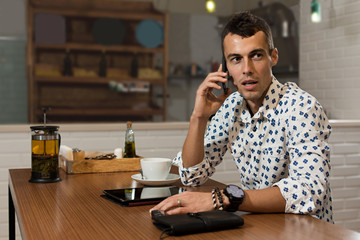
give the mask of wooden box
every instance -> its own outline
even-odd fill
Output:
[[[90,173],[113,172],[136,171],[139,171],[140,165],[140,159],[143,157],[133,158],[128,158],[118,159],[114,158],[109,160],[101,160],[85,159],[85,157],[89,157],[93,156],[104,155],[104,153],[96,152],[85,152],[84,156],[76,157],[78,153],[74,153],[74,160],[67,160],[64,156],[60,155],[60,165],[68,174],[83,173]]]

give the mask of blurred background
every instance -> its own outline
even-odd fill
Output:
[[[221,46],[220,33],[224,23],[232,13],[242,10],[248,10],[264,18],[272,28],[275,44],[279,51],[279,63],[272,71],[281,82],[292,81],[315,96],[325,108],[330,118],[339,119],[360,119],[357,93],[360,87],[356,62],[360,47],[359,30],[359,4],[355,1],[312,0],[262,1],[213,0],[216,7],[214,12],[210,12],[205,8],[206,0],[156,0],[152,1],[90,0],[65,1],[52,0],[1,0],[0,7],[0,103],[2,109],[0,124],[37,123],[42,121],[44,108],[51,108],[48,112],[48,122],[109,122],[130,120],[154,122],[165,121],[188,121],[192,108],[197,87],[207,74],[219,65],[221,58]],[[315,22],[310,18],[317,5],[321,20]],[[65,73],[66,67],[71,72]]]
[[[70,1],[24,0],[3,0],[0,4],[0,53],[1,101],[3,112],[0,118],[0,123],[8,124],[17,123],[37,123],[42,121],[44,108],[52,108],[46,112],[48,122],[106,122],[127,120],[140,121],[187,121],[191,113],[196,89],[207,74],[217,68],[221,60],[221,45],[220,34],[223,24],[231,14],[239,10],[251,10],[268,20],[272,27],[276,44],[280,51],[291,53],[284,54],[274,72],[277,72],[279,80],[298,82],[298,29],[299,7],[298,1],[275,2],[271,1],[234,1],[230,0],[214,2],[216,6],[215,11],[210,13],[205,7],[206,1],[159,0],[155,1],[103,1],[85,0]],[[102,59],[107,71],[101,76],[99,67]],[[66,57],[69,65],[69,73],[65,73]],[[89,12],[93,13],[89,18],[85,17]],[[151,23],[160,24],[152,27]],[[106,19],[114,21],[106,23]]]

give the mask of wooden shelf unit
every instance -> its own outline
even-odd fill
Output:
[[[129,45],[125,46],[106,46],[98,44],[75,43],[68,42],[70,43],[62,44],[36,44],[34,45],[35,49],[56,50],[56,49],[65,51],[68,50],[91,51],[100,52],[104,50],[108,52],[126,52],[135,53],[133,52],[140,53],[164,53],[165,48],[146,48],[138,46],[133,46]]]
[[[103,117],[104,121],[122,120],[126,119],[130,120],[134,118],[151,122],[154,115],[161,115],[164,122],[166,118],[166,106],[168,65],[168,14],[154,11],[150,2],[125,2],[81,0],[71,1],[64,4],[57,0],[27,0],[27,7],[27,67],[29,106],[29,123],[35,123],[42,122],[43,113],[40,108],[50,106],[52,110],[48,112],[48,118],[52,121],[77,122],[80,116],[86,116],[89,121]],[[67,28],[74,19],[91,24],[96,18],[114,18],[119,19],[133,27],[142,20],[151,19],[161,22],[164,32],[163,44],[154,48],[147,48],[142,46],[136,41],[135,36],[130,36],[122,45],[101,45],[94,40],[90,41],[74,41],[66,29],[66,43],[36,43],[35,38],[35,16],[39,12],[64,16]],[[64,58],[67,51],[70,53],[74,68],[81,67],[78,59],[89,59],[93,61],[99,61],[101,54],[105,52],[109,69],[117,69],[120,61],[122,69],[130,70],[131,58],[136,54],[140,60],[138,64],[145,68],[161,70],[161,77],[141,77],[136,78],[126,75],[101,77],[93,74],[81,76],[73,74],[72,76],[54,75],[40,75],[36,72],[38,65],[45,64],[57,65],[62,71]],[[108,87],[111,82],[124,83],[132,83],[145,82],[150,84],[150,91],[146,93],[116,93]],[[162,90],[161,106],[156,106],[156,97],[153,90],[154,85],[160,86]],[[72,104],[67,88],[74,94],[74,87],[82,91],[78,93],[84,97],[74,96]],[[64,95],[65,103],[55,97],[57,88],[60,94]],[[160,65],[155,63],[155,55],[160,55],[162,60]],[[86,2],[97,3],[92,6],[88,3],[84,8],[80,5]],[[95,106],[88,106],[86,102],[96,101]],[[135,34],[133,29],[126,34]],[[104,106],[100,108],[101,101],[105,102]],[[108,99],[103,97],[108,94]],[[135,106],[130,106],[133,101]],[[99,92],[100,97],[96,98]],[[49,89],[50,94],[46,93]],[[112,103],[107,105],[108,101]]]
[[[154,78],[134,78],[128,77],[130,78],[108,77],[84,77],[64,76],[34,76],[33,78],[34,82],[39,83],[54,83],[75,84],[109,84],[110,81],[123,82],[148,82],[154,85],[163,85],[163,83],[162,79]]]

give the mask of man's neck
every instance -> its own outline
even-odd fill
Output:
[[[261,103],[259,104],[257,104],[251,101],[245,100],[246,102],[246,104],[252,118],[254,115],[255,114],[256,114],[260,107]]]
[[[266,95],[269,90],[271,83],[266,90],[261,97],[261,98],[254,100],[255,101],[245,99],[247,106],[252,118],[256,113],[257,113],[264,100]]]

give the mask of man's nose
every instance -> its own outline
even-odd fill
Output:
[[[251,59],[244,59],[244,65],[243,74],[247,75],[251,75],[253,72],[253,61],[252,63]]]

